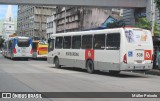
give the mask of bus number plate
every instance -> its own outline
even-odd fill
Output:
[[[22,53],[25,53],[25,50],[22,50]]]
[[[137,57],[143,57],[143,53],[137,53]]]
[[[144,69],[144,66],[135,66],[135,69]]]
[[[27,55],[25,54],[25,50],[22,50],[22,56],[23,56]]]
[[[135,55],[136,55],[135,58],[137,60],[144,60],[144,52],[142,51],[137,51]]]

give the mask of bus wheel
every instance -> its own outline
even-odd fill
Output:
[[[57,56],[54,60],[55,67],[57,68],[61,68],[60,64],[59,66],[59,60]]]
[[[94,64],[92,60],[88,60],[86,64],[86,68],[88,73],[93,73],[94,71]]]
[[[11,60],[14,60],[13,56],[12,58],[11,56]]]
[[[110,70],[109,73],[113,75],[116,75],[120,73],[120,71],[114,71]]]
[[[11,57],[11,60],[14,60],[13,54]]]

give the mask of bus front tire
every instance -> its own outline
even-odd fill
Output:
[[[114,71],[110,70],[109,73],[113,75],[116,75],[120,73],[120,71]]]
[[[91,74],[94,73],[94,64],[92,60],[88,60],[86,64],[86,66],[87,72]]]
[[[59,60],[57,56],[54,60],[55,68],[61,68],[61,66],[59,64]]]

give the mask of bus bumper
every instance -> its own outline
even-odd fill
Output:
[[[49,64],[53,64],[53,57],[47,57],[47,61]]]
[[[40,58],[47,59],[47,55],[37,55],[37,58]]]
[[[14,58],[32,58],[32,55],[18,55],[14,54],[13,57]]]
[[[121,63],[120,70],[134,70],[132,71],[137,70],[151,70],[153,68],[153,64],[152,63],[144,64],[129,64]]]

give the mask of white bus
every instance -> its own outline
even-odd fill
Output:
[[[32,45],[32,38],[26,37],[20,37],[16,36],[18,37],[12,37],[6,40],[5,39],[3,50],[4,51],[3,54],[5,57],[13,59],[18,58],[26,58],[24,59],[32,58],[32,52],[33,54]]]
[[[147,30],[136,28],[117,28],[113,29],[97,30],[89,31],[73,32],[57,34],[52,34],[51,37],[48,42],[49,42],[49,51],[47,59],[48,62],[54,64],[56,68],[60,68],[62,66],[74,67],[78,67],[86,69],[89,73],[93,73],[95,69],[96,70],[108,71],[111,73],[116,73],[116,74],[123,70],[148,70],[152,69],[152,64],[153,45],[151,32]]]

